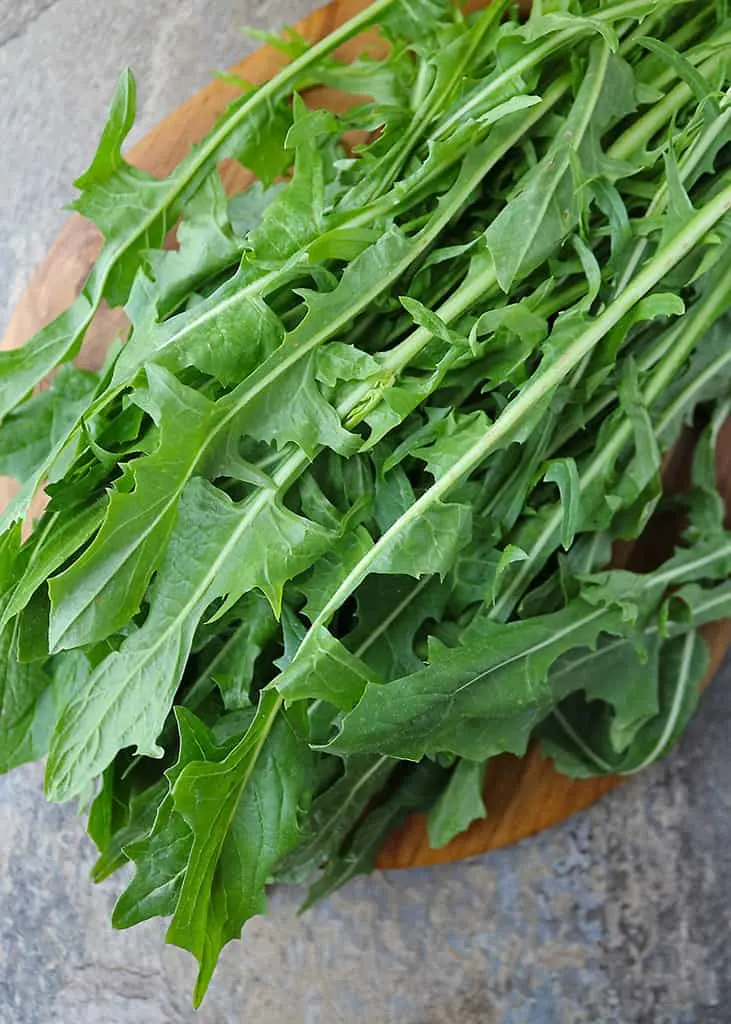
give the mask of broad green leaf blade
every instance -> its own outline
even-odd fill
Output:
[[[246,920],[265,911],[265,886],[275,865],[298,841],[301,817],[308,805],[310,762],[306,746],[294,730],[287,716],[279,713],[280,700],[274,693],[263,693],[253,725],[238,745],[220,762],[201,761],[188,764],[174,784],[173,795],[176,812],[183,816],[193,834],[193,845],[167,941],[191,951],[201,965],[193,999],[198,1006],[208,986],[220,952],[226,943],[239,937]]]
[[[416,761],[428,753],[444,751],[479,762],[504,752],[524,755],[531,731],[549,712],[556,700],[548,676],[550,668],[567,649],[593,647],[602,633],[624,634],[628,629],[619,611],[592,607],[581,601],[556,614],[487,629],[480,645],[445,650],[436,661],[419,672],[381,687],[369,686],[355,709],[343,721],[339,735],[325,748],[332,753],[379,753]]]
[[[214,377],[228,387],[238,384],[282,343],[285,331],[279,319],[266,304],[261,295],[275,282],[286,283],[288,275],[272,273],[259,280],[244,266],[210,295],[182,311],[162,321],[158,319],[158,292],[156,284],[142,273],[136,278],[127,308],[133,327],[131,336],[115,363],[111,386],[120,386],[132,380],[139,369],[152,363],[177,374],[191,365]]]
[[[361,697],[366,686],[381,682],[365,662],[354,655],[324,627],[320,626],[312,635],[305,649],[277,679],[276,689],[287,703],[307,699],[316,699],[325,701],[344,711],[350,711]]]
[[[433,762],[426,760],[410,770],[398,783],[394,791],[379,805],[368,813],[364,820],[355,830],[318,880],[310,889],[302,907],[303,911],[330,895],[357,875],[372,871],[379,853],[390,833],[399,826],[409,813],[423,810],[429,806],[446,781],[447,774],[445,770]]]
[[[180,384],[172,375],[155,367],[149,367],[146,404],[160,427],[158,446],[151,455],[139,457],[128,464],[134,483],[133,490],[111,490],[104,522],[92,543],[70,567],[50,580],[51,610],[49,642],[52,650],[72,648],[100,641],[122,629],[138,611],[151,577],[164,555],[177,516],[177,500],[209,441],[214,405],[197,392]]]
[[[615,120],[633,108],[632,77],[628,67],[620,58],[613,56],[606,44],[595,43],[592,48],[592,56],[571,112],[562,131],[542,164],[531,174],[524,190],[507,205],[487,230],[485,236],[496,267],[498,280],[504,291],[508,292],[519,273],[532,268],[543,260],[561,240],[569,235],[578,218],[577,192],[571,171],[571,153],[581,153],[582,143],[594,132],[596,139]]]
[[[457,764],[446,787],[429,813],[427,821],[429,844],[432,849],[439,849],[449,844],[453,838],[467,830],[473,822],[485,817],[487,813],[482,794],[486,768],[486,763],[460,760]]]
[[[278,863],[274,871],[274,881],[301,884],[335,858],[348,833],[355,827],[370,803],[384,788],[398,765],[392,758],[365,755],[345,759],[343,773],[328,789],[314,800],[304,824],[301,837],[296,847]]]
[[[175,764],[165,773],[165,789],[149,831],[126,846],[124,850],[126,857],[135,864],[135,874],[115,905],[112,920],[113,927],[123,929],[154,917],[170,917],[175,911],[193,846],[194,836],[185,820],[176,810],[172,793],[177,780],[188,765],[202,761],[214,763],[224,758],[228,748],[217,745],[205,725],[184,708],[176,708],[176,717],[180,742],[178,757]]]
[[[162,752],[157,741],[179,686],[197,626],[207,607],[218,598],[226,598],[221,611],[258,586],[278,612],[284,583],[310,566],[332,541],[331,533],[278,505],[276,492],[266,492],[237,507],[223,492],[197,477],[187,485],[179,505],[177,522],[151,590],[149,612],[143,626],[129,634],[120,647],[101,662],[82,691],[75,693],[62,715],[53,740],[47,768],[48,798],[65,801],[83,790],[107,766],[118,751],[132,745],[142,754],[157,758]]]
[[[374,22],[395,4],[396,0],[379,0],[308,50],[267,83],[234,103],[202,143],[193,149],[169,177],[159,182],[130,167],[122,158],[121,147],[131,127],[135,111],[135,82],[129,70],[120,76],[96,156],[88,170],[76,183],[84,190],[76,207],[100,224],[106,242],[81,295],[69,309],[31,339],[22,349],[0,353],[0,419],[13,409],[37,383],[56,366],[76,356],[92,318],[105,295],[114,305],[125,302],[143,251],[159,246],[187,200],[192,197],[220,161],[230,156],[246,163],[260,177],[272,179],[286,167],[287,160],[281,116],[277,122],[276,106],[321,58]]]

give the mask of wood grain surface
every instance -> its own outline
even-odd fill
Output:
[[[390,837],[378,860],[379,868],[403,868],[458,860],[511,844],[557,823],[590,805],[620,783],[616,778],[575,781],[562,777],[534,750],[524,759],[505,756],[492,761],[485,780],[485,798],[490,814],[441,850],[429,849],[424,816],[414,815]],[[100,246],[99,234],[93,225],[77,215],[71,217],[32,278],[14,313],[2,347],[17,347],[71,303],[81,287]],[[159,177],[168,174],[186,154],[191,144],[199,141],[237,93],[235,86],[218,78],[171,114],[127,154],[131,163]],[[101,365],[107,346],[126,326],[120,310],[103,309],[92,325],[78,363],[94,370]],[[369,0],[336,0],[305,19],[297,28],[313,43],[365,8]],[[283,63],[282,55],[265,46],[231,70],[255,85],[267,80]],[[710,679],[722,661],[731,640],[731,621],[711,626],[704,630],[711,649]],[[692,440],[687,438],[666,466],[666,486],[674,491],[683,487]],[[719,485],[731,510],[731,428],[724,430],[718,466]],[[247,186],[252,177],[233,161],[222,167],[223,182],[231,193]],[[349,98],[329,90],[315,90],[308,95],[308,103],[342,110]],[[340,56],[348,57],[364,50],[377,54],[380,40],[369,34],[344,46]],[[639,551],[640,560],[652,560],[656,549],[668,543],[666,530],[661,537],[656,533]],[[14,493],[15,483],[0,477],[0,506]],[[482,6],[478,0],[470,6]]]

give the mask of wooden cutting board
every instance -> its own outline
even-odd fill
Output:
[[[403,868],[458,860],[508,845],[555,824],[593,803],[620,782],[614,778],[574,781],[558,774],[535,750],[527,758],[500,757],[491,764],[485,782],[485,797],[490,815],[441,850],[429,849],[424,816],[416,815],[390,837],[378,861],[381,868]],[[17,347],[69,305],[80,289],[101,245],[95,226],[76,215],[71,217],[34,276],[19,303],[2,346]],[[232,84],[216,79],[155,127],[128,155],[130,162],[159,177],[169,174],[193,144],[201,139],[238,92]],[[94,369],[100,368],[107,346],[126,323],[119,311],[104,309],[90,329],[78,364]],[[307,17],[297,28],[309,41],[316,41],[365,8],[368,0],[337,0]],[[259,84],[269,79],[283,63],[282,55],[265,46],[231,70],[250,83]],[[720,664],[731,641],[731,621],[708,627],[705,632],[711,649],[709,680]],[[719,483],[731,511],[731,430],[726,430],[720,447]],[[674,489],[682,487],[690,441],[676,454],[666,469],[666,484]],[[231,161],[221,169],[227,190],[236,191],[250,184],[251,176]],[[322,88],[309,94],[307,102],[340,110],[348,105],[347,97]],[[353,56],[367,47],[372,54],[379,50],[379,41],[371,35],[344,46],[340,56]],[[0,505],[6,503],[14,489],[13,482],[0,478]],[[655,535],[651,547],[662,544],[663,537]]]

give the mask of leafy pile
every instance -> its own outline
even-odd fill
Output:
[[[135,872],[113,913],[116,927],[171,916],[167,940],[192,952],[200,963],[196,1003],[206,990],[222,947],[265,907],[266,884],[311,882],[308,905],[371,866],[387,834],[413,809],[429,810],[429,840],[440,847],[485,812],[481,787],[486,761],[506,751],[522,757],[536,735],[560,770],[576,776],[636,771],[666,753],[693,713],[708,657],[700,626],[731,614],[731,542],[715,480],[713,452],[731,400],[731,182],[730,21],[716,0],[542,0],[523,24],[509,0],[467,17],[448,0],[382,0],[313,48],[292,33],[278,42],[291,61],[274,80],[243,95],[167,180],[156,180],[126,164],[120,150],[134,118],[134,80],[121,76],[95,159],[80,180],[76,209],[99,225],[105,245],[76,303],[18,351],[0,353],[0,469],[23,483],[2,521],[0,764],[4,770],[47,754],[47,797],[90,806],[88,830],[99,849],[96,880],[132,861]],[[649,572],[612,568],[613,541],[638,538],[658,505],[680,508],[683,522],[677,548]],[[100,302],[124,306],[132,326],[98,375],[71,366]],[[689,423],[701,433],[686,497],[662,498],[662,461]],[[332,51],[375,22],[388,40],[387,56],[341,64]],[[344,116],[307,107],[300,96],[318,82],[360,97]],[[259,184],[227,200],[217,171],[222,158],[235,158],[257,173]],[[20,531],[32,498],[45,485],[50,502],[25,542]],[[50,389],[32,392],[57,367]],[[177,224],[177,249],[163,246]]]

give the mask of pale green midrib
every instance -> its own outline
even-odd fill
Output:
[[[635,774],[654,762],[661,753],[668,742],[676,726],[682,704],[691,675],[692,657],[696,639],[696,632],[692,629],[687,635],[683,647],[683,654],[676,688],[674,693],[672,705],[663,730],[655,745],[640,763],[627,770],[622,774]]]
[[[703,616],[718,606],[723,607],[729,605],[729,595],[727,591],[716,595],[711,591],[707,599],[693,606],[691,623],[687,624],[680,622],[674,622],[667,625],[668,637],[673,638],[699,628],[698,623]],[[576,659],[562,669],[550,673],[549,680],[554,681],[573,674],[582,666],[603,657],[621,647],[632,642],[627,636],[620,636],[613,639],[602,647],[598,647],[590,651],[580,659]],[[649,637],[659,634],[660,630],[658,622],[654,622],[642,631],[644,636]]]
[[[715,549],[709,554],[698,557],[694,560],[683,564],[676,569],[669,569],[664,572],[655,574],[652,580],[651,587],[667,587],[678,576],[683,577],[689,572],[695,572],[720,559],[731,555],[731,539],[724,544]]]
[[[154,531],[175,504],[205,453],[231,422],[250,403],[254,401],[289,370],[336,333],[356,315],[364,309],[409,267],[417,254],[431,244],[452,218],[454,214],[494,162],[493,154],[486,165],[482,164],[452,198],[450,202],[441,206],[430,224],[410,240],[406,252],[396,267],[390,271],[388,277],[378,281],[369,291],[359,296],[358,301],[344,310],[303,344],[298,346],[292,345],[290,352],[279,357],[275,366],[265,375],[260,375],[253,385],[244,381],[239,395],[231,402],[237,391],[230,393],[220,400],[219,411],[209,432],[205,434],[177,488],[169,492],[167,500],[160,505],[159,512],[144,534],[135,536],[117,561],[117,570],[138,553],[140,542]],[[430,333],[423,330],[416,342],[412,335],[401,350],[400,361],[407,360],[431,339]],[[89,593],[88,599],[67,624],[58,641],[88,608],[105,584],[102,583],[95,593]],[[450,309],[455,305],[456,295],[451,297]],[[303,454],[303,468],[308,461]],[[275,353],[281,352],[282,345]]]
[[[348,808],[361,789],[369,782],[371,778],[379,772],[384,763],[391,761],[395,762],[393,758],[381,754],[374,763],[349,791],[345,799],[327,821],[320,825],[318,831],[303,847],[299,847],[293,852],[299,853],[301,849],[304,855],[310,855],[312,849],[319,841],[320,835],[326,830],[333,830],[339,819]]]
[[[607,157],[612,160],[626,160],[636,151],[646,145],[669,120],[687,103],[694,98],[692,89],[682,80],[671,92],[631,125],[610,147],[607,152]],[[699,72],[705,76],[713,71],[725,55],[721,52],[715,54],[702,63],[698,68]]]
[[[456,462],[444,476],[424,493],[405,514],[390,527],[348,575],[312,625],[312,633],[325,624],[367,574],[371,566],[397,535],[452,488],[503,442],[532,410],[601,339],[611,328],[687,254],[731,207],[731,184],[727,187],[693,217],[663,252],[655,256],[629,286],[622,297],[618,298],[599,315],[591,326],[569,345],[564,353],[550,366],[533,378],[487,430],[482,440]]]
[[[486,98],[503,88],[507,83],[518,75],[536,65],[546,56],[550,55],[557,47],[557,36],[538,47],[528,55],[515,63],[491,82],[481,92],[476,94],[439,124],[431,135],[428,141],[436,141],[468,115],[471,110],[483,103]],[[574,29],[563,33],[559,45],[575,36],[578,30]]]
[[[546,57],[577,36],[592,32],[591,26],[582,25],[558,33],[539,45],[527,55],[516,62],[467,100],[455,111],[440,123],[430,137],[430,141],[438,139],[462,119],[494,93],[499,91],[517,76],[537,65]],[[596,12],[592,16],[595,21],[611,21],[619,19],[626,14],[630,16],[637,10],[646,7],[646,0],[627,0],[627,2],[605,10]],[[623,52],[622,45],[619,52]]]
[[[355,657],[360,658],[387,630],[403,611],[414,599],[432,580],[432,576],[426,576],[417,582],[414,587],[378,625],[357,649],[354,653]]]
[[[722,105],[725,109],[701,135],[697,141],[681,159],[678,168],[680,180],[685,181],[688,175],[692,173],[706,156],[715,140],[731,119],[731,89],[724,96]],[[648,241],[645,237],[638,242],[616,286],[615,293],[620,293],[634,273],[647,247]],[[665,180],[649,206],[646,217],[655,217],[664,210],[669,196],[669,186]]]
[[[464,690],[515,663],[531,657],[550,647],[575,632],[592,623],[598,618],[607,616],[609,609],[601,607],[590,612],[581,619],[573,621],[561,630],[552,632],[548,637],[528,648],[524,648],[509,657],[503,659],[481,672],[471,677],[449,694],[450,698],[454,698]],[[531,620],[526,620],[524,625],[529,625]]]
[[[96,302],[97,309],[102,293],[112,269],[117,260],[126,253],[131,245],[151,228],[159,216],[167,212],[222,144],[256,108],[272,99],[277,93],[287,88],[304,70],[347,40],[358,34],[379,18],[384,11],[398,0],[377,0],[371,6],[331,34],[322,39],[271,79],[259,87],[231,118],[225,121],[203,142],[178,183],[142,222],[136,233],[132,235],[104,273]],[[173,172],[170,180],[175,178],[177,172]]]
[[[587,759],[591,761],[604,772],[611,774],[615,772],[616,768],[608,763],[589,747],[578,733],[573,728],[573,727],[560,710],[554,709],[552,714],[565,732]]]
[[[657,433],[662,433],[670,425],[674,418],[680,415],[693,397],[731,361],[731,346],[728,351],[720,355],[714,360],[685,388],[665,411],[662,417],[658,422]]]
[[[667,360],[657,368],[645,391],[645,402],[649,407],[654,403],[693,349],[699,338],[717,318],[726,291],[719,287],[702,307],[698,307],[698,314],[691,322],[690,328],[686,322],[682,343],[671,352]],[[509,612],[526,582],[531,578],[536,562],[540,560],[546,547],[550,545],[560,527],[562,516],[562,509],[558,505],[537,540],[532,545],[530,557],[521,564],[511,583],[491,611],[491,617],[500,620]],[[581,477],[580,485],[582,492],[588,487],[609,467],[632,437],[632,425],[626,418],[617,428],[600,453]],[[656,434],[661,435],[679,411],[677,407],[681,400],[687,401],[688,397],[684,391],[658,422]],[[715,362],[687,390],[692,395],[708,379],[719,360]],[[731,352],[721,358],[723,362],[731,358]]]
[[[683,650],[683,656],[671,707],[663,729],[657,741],[643,760],[631,767],[623,770],[621,764],[610,764],[587,744],[559,709],[555,709],[552,713],[562,728],[584,755],[604,772],[630,775],[638,773],[653,763],[662,752],[669,740],[675,728],[690,677],[690,671],[697,630],[692,626],[687,632]]]

